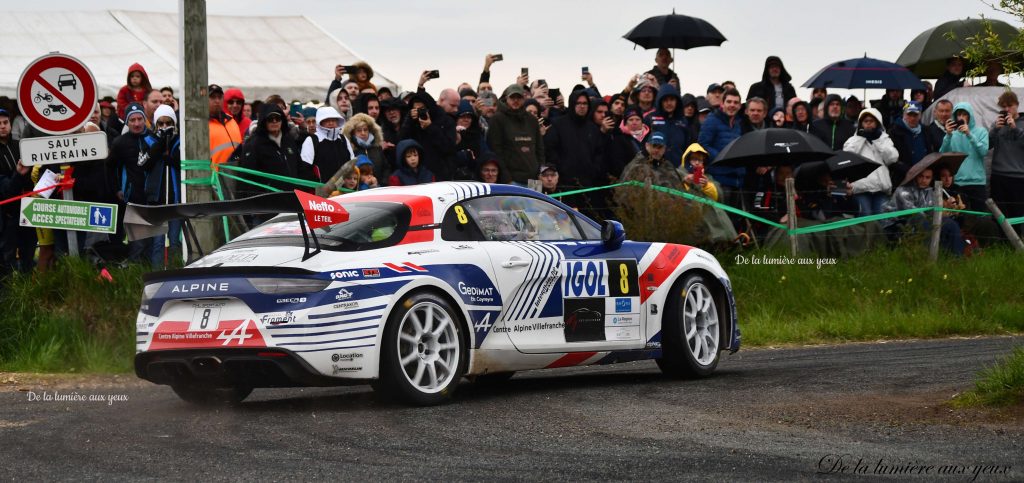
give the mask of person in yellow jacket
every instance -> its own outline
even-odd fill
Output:
[[[708,198],[714,201],[718,201],[718,191],[715,184],[706,173],[705,168],[705,164],[709,157],[708,152],[698,143],[692,143],[686,150],[682,157],[681,167],[684,184],[685,191],[698,191]]]

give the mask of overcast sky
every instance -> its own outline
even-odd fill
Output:
[[[810,90],[798,87],[822,67],[835,61],[864,56],[893,61],[918,33],[945,21],[983,14],[1019,26],[1014,19],[976,0],[945,0],[923,1],[863,0],[856,2],[800,1],[796,0],[696,2],[606,0],[549,2],[514,0],[467,2],[396,0],[385,2],[306,0],[291,2],[278,0],[208,0],[208,13],[223,15],[304,15],[316,22],[404,88],[413,88],[422,69],[439,69],[442,76],[427,85],[432,93],[465,81],[476,85],[485,53],[503,53],[505,60],[492,67],[492,81],[497,91],[514,81],[521,67],[530,67],[531,80],[542,78],[567,93],[579,80],[580,66],[588,66],[603,94],[621,90],[630,75],[652,68],[654,52],[636,47],[621,37],[646,17],[676,12],[706,19],[728,39],[722,46],[676,51],[676,67],[684,92],[703,93],[709,83],[734,80],[744,95],[750,84],[759,80],[766,55],[781,56],[800,97],[807,99]],[[49,0],[40,3],[4,4],[5,10],[128,10],[177,11],[177,1],[94,0]],[[1019,77],[1013,77],[1010,84],[1021,84]],[[334,73],[324,72],[326,82]]]

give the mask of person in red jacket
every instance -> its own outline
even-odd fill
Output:
[[[234,118],[239,127],[240,133],[244,139],[249,131],[252,120],[243,114],[243,108],[245,104],[245,100],[243,92],[239,89],[235,88],[230,88],[225,91],[224,96],[224,104],[223,109]]]
[[[134,63],[128,68],[127,83],[119,91],[117,97],[117,111],[119,119],[124,119],[125,114],[125,110],[129,104],[136,102],[143,103],[152,88],[148,75],[140,63]]]

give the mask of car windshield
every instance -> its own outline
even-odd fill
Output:
[[[351,251],[379,248],[394,245],[403,237],[408,228],[410,213],[407,207],[400,203],[374,202],[342,203],[350,217],[347,222],[319,228],[314,231],[323,249]],[[281,214],[243,234],[227,244],[225,248],[290,245],[304,246],[302,231],[296,214]]]

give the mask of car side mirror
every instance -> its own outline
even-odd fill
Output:
[[[606,248],[613,250],[620,248],[625,239],[625,232],[623,226],[620,222],[612,220],[604,220],[602,228],[602,240]]]

